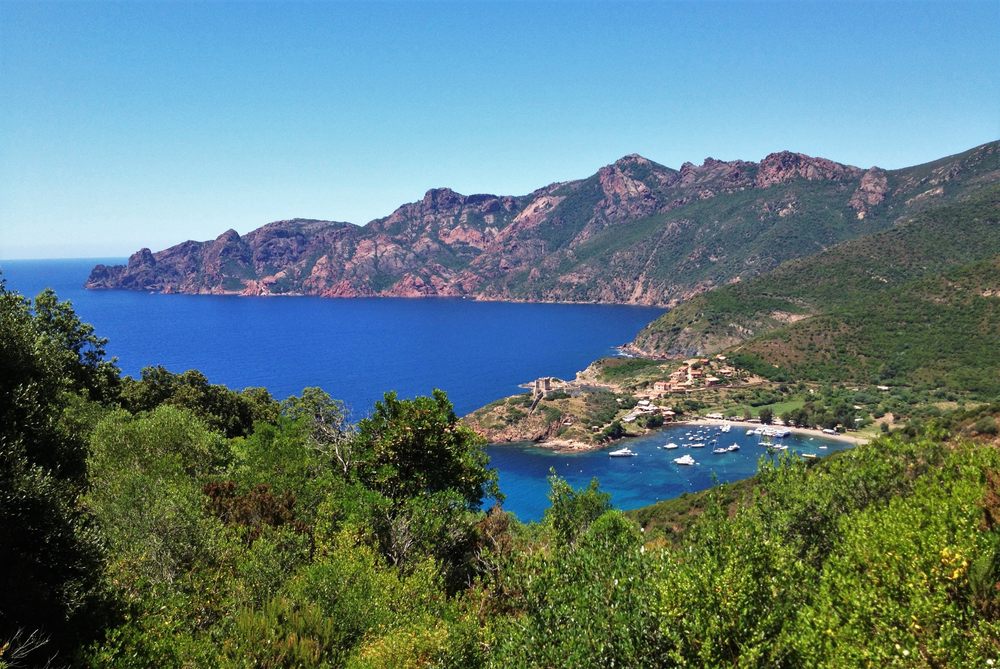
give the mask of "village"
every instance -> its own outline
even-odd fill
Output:
[[[849,428],[855,430],[862,419],[853,419],[846,424],[819,425],[805,420],[784,420],[789,411],[800,408],[816,389],[800,389],[796,400],[777,389],[785,386],[770,382],[734,365],[725,355],[669,361],[622,357],[605,358],[597,361],[570,380],[544,376],[521,386],[527,393],[499,400],[469,415],[464,419],[475,430],[494,443],[532,442],[559,450],[590,450],[627,437],[640,436],[671,422],[707,421],[773,425],[829,435],[842,435]],[[858,435],[847,435],[845,439],[858,440]],[[879,386],[876,391],[883,392],[889,388]]]

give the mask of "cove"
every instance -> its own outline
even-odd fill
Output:
[[[716,484],[736,481],[755,475],[760,458],[775,458],[760,443],[760,438],[735,427],[723,435],[718,427],[694,424],[679,424],[633,439],[622,440],[602,450],[579,453],[561,453],[527,444],[492,445],[487,448],[492,464],[498,469],[500,489],[507,496],[503,506],[524,522],[540,520],[549,504],[548,498],[550,469],[577,489],[584,487],[594,478],[598,479],[602,491],[610,493],[612,504],[618,509],[629,510],[709,488]],[[824,438],[794,434],[780,440],[790,457],[798,457],[804,453],[821,457],[852,447],[847,443]],[[706,439],[716,439],[719,446],[740,445],[740,451],[724,454],[712,454],[713,445],[691,449],[688,433],[695,437],[700,430]],[[638,454],[634,457],[610,458],[607,452],[625,446]],[[699,464],[692,466],[676,465],[672,459],[686,454],[691,455]],[[670,442],[677,443],[679,448],[667,451],[661,447]]]

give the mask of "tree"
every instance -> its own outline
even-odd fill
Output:
[[[460,423],[445,393],[435,388],[432,397],[418,397],[412,400],[399,400],[394,392],[386,393],[382,402],[377,402],[372,415],[359,423],[359,438],[363,456],[359,466],[362,480],[370,487],[398,502],[419,495],[448,491],[455,491],[468,509],[477,509],[486,496],[499,497],[496,472],[488,467],[488,458],[483,448],[484,440],[469,428]]]
[[[117,367],[103,359],[105,340],[95,337],[92,327],[79,321],[68,302],[59,302],[52,290],[41,293],[33,304],[16,293],[8,292],[0,280],[0,525],[3,529],[0,556],[0,648],[20,634],[37,641],[51,639],[38,653],[71,652],[98,628],[98,578],[103,555],[89,516],[81,511],[76,500],[86,484],[86,440],[93,421],[102,410],[93,400],[113,398],[117,391]]]
[[[759,416],[761,423],[766,424],[771,424],[773,420],[774,416],[773,411],[769,408],[764,408],[759,411]]]
[[[552,468],[549,476],[550,490],[549,494],[550,506],[545,512],[545,522],[551,527],[558,545],[571,546],[575,543],[578,536],[585,532],[594,521],[611,508],[610,494],[600,491],[597,479],[592,479],[588,487],[579,491],[575,490],[563,479],[557,476]]]
[[[281,414],[295,421],[303,421],[309,425],[314,447],[334,464],[343,476],[347,476],[353,472],[357,450],[357,442],[354,428],[347,423],[347,409],[342,401],[331,398],[329,394],[317,387],[306,387],[300,397],[292,396],[281,403]]]
[[[161,405],[168,404],[189,410],[200,418],[211,428],[229,437],[245,436],[252,432],[256,422],[274,423],[279,413],[279,405],[264,388],[248,388],[239,394],[222,385],[210,384],[204,374],[196,370],[189,370],[181,374],[174,374],[160,365],[143,368],[139,381],[127,377],[124,381],[121,395],[123,405],[132,412],[151,411]]]

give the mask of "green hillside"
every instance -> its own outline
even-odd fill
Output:
[[[0,666],[157,667],[419,669],[670,667],[985,667],[996,661],[1000,626],[1000,451],[996,447],[998,404],[956,414],[954,420],[895,434],[811,464],[795,457],[763,462],[756,479],[623,515],[595,482],[580,491],[551,475],[549,507],[540,523],[522,524],[496,506],[485,512],[481,503],[498,491],[481,441],[458,422],[444,393],[403,401],[390,393],[355,427],[344,422],[343,406],[315,387],[278,404],[262,389],[233,390],[209,385],[202,375],[149,368],[139,380],[120,379],[113,363],[104,361],[104,342],[49,291],[30,303],[0,288],[0,512],[5,538],[0,544]],[[978,287],[978,271],[951,275],[952,281]]]
[[[743,362],[768,377],[937,384],[984,393],[1000,390],[991,379],[1000,367],[1000,315],[998,311],[996,259],[1000,253],[1000,185],[988,185],[951,204],[928,209],[892,229],[839,245],[814,256],[786,263],[770,274],[710,291],[665,314],[637,335],[634,347],[651,354],[672,356],[733,350]]]

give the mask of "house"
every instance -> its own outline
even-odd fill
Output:
[[[668,381],[657,381],[653,383],[653,391],[669,391],[671,388],[671,383]]]

